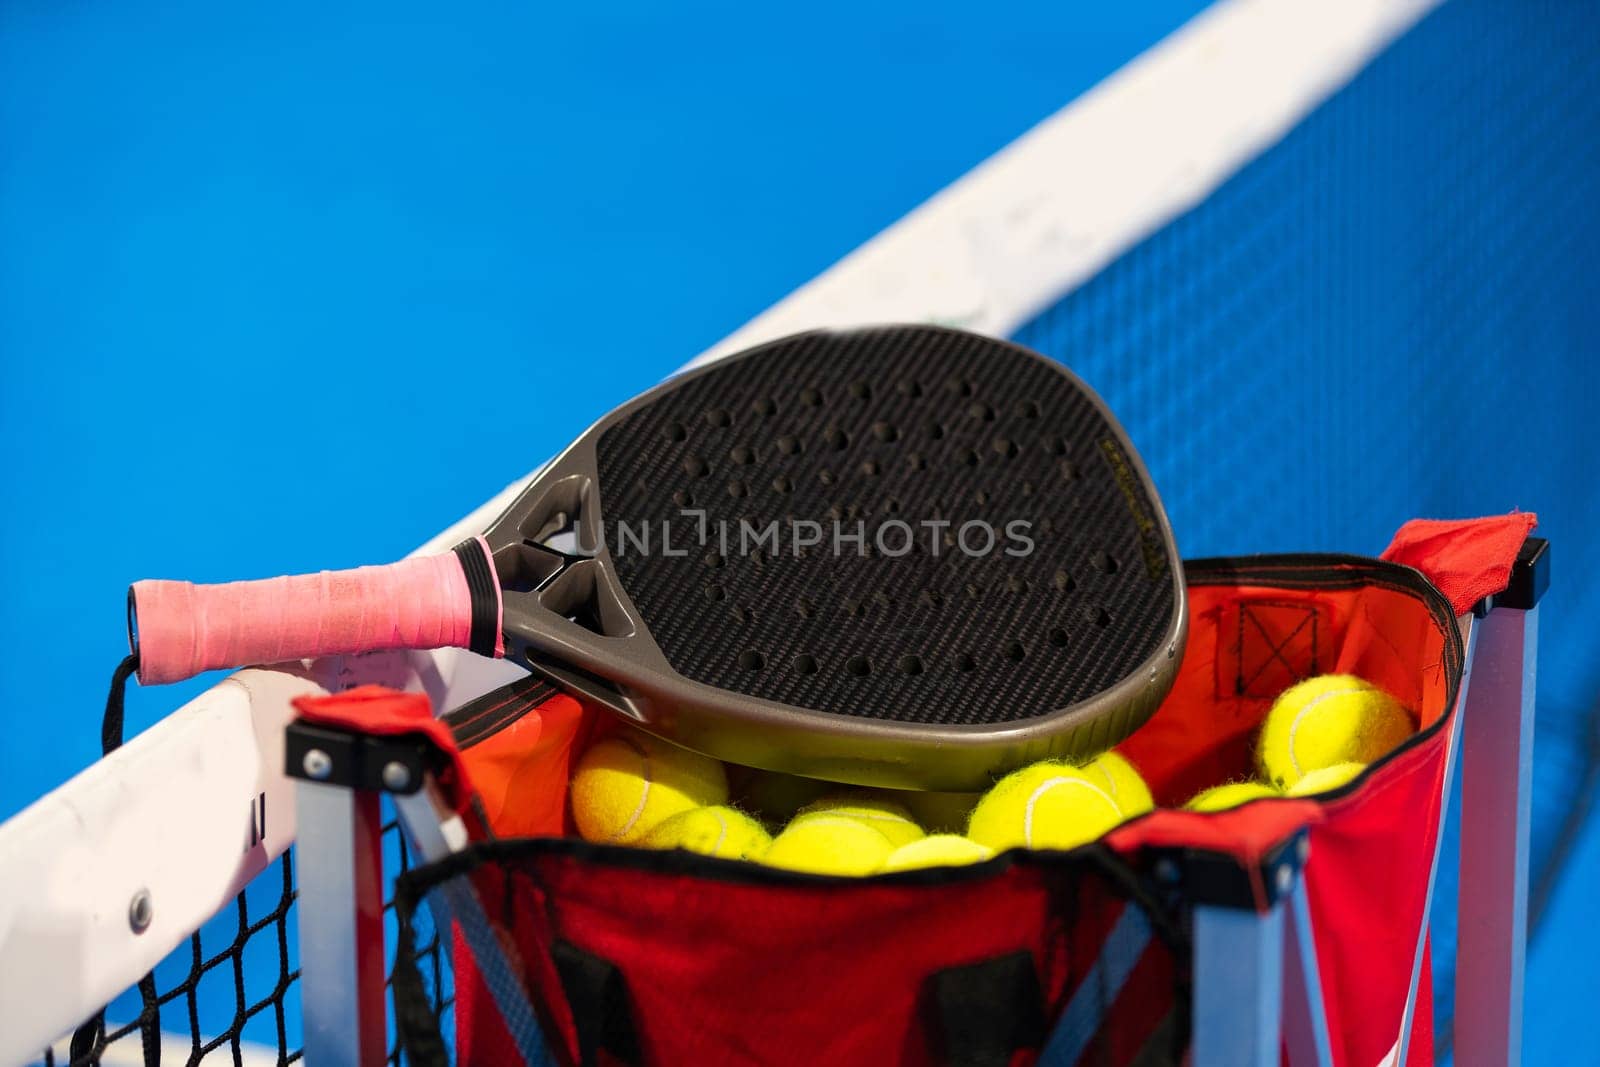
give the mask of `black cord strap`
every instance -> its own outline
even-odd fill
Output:
[[[132,652],[121,661],[114,672],[103,715],[101,733],[102,755],[109,755],[123,745],[125,724],[125,693],[127,682],[139,669],[138,652]],[[142,1049],[145,1064],[160,1064],[159,1004],[153,972],[140,979],[138,987],[146,1008],[141,1014],[140,1023]],[[103,1009],[89,1018],[74,1032],[68,1049],[72,1064],[97,1062],[106,1047],[105,1017]]]
[[[103,715],[101,735],[103,755],[108,755],[122,745],[124,733],[124,699],[127,680],[138,671],[139,657],[135,651],[124,658],[114,672]]]

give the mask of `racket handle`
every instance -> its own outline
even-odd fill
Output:
[[[138,655],[140,684],[159,684],[182,680],[208,670],[239,667],[325,655],[395,649],[468,648],[485,655],[503,656],[500,588],[486,540],[476,536],[447,553],[406,559],[390,565],[213,585],[161,580],[139,580],[129,590],[129,644]]]

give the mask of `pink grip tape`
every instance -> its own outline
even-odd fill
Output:
[[[131,589],[138,630],[139,678],[143,685],[179,681],[208,670],[278,662],[323,655],[390,649],[469,648],[473,604],[461,560],[453,553],[407,559],[390,565],[213,585],[163,580],[140,580]],[[502,641],[496,632],[496,654],[502,654]]]

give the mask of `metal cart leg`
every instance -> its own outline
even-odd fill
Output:
[[[1193,1062],[1196,1067],[1277,1067],[1280,1055],[1284,946],[1284,909],[1281,902],[1265,913],[1225,906],[1199,905],[1194,910],[1194,1025]]]
[[[298,897],[296,908],[299,934],[305,1058],[307,1063],[375,1067],[387,1059],[387,1039],[381,793],[417,790],[423,780],[424,750],[416,740],[370,738],[295,720],[286,728],[286,774],[295,780],[297,825]]]
[[[1457,720],[1446,741],[1446,753],[1441,786],[1440,820],[1431,858],[1422,918],[1414,947],[1407,997],[1401,1019],[1394,1063],[1402,1066],[1409,1062],[1410,1046],[1426,949],[1430,934],[1435,890],[1445,838],[1445,825],[1453,791],[1453,784],[1459,774],[1462,725],[1465,721],[1465,706],[1470,699],[1474,664],[1477,660],[1479,630],[1477,617],[1470,613],[1457,619],[1465,651]]]
[[[383,893],[381,825],[378,793],[309,781],[296,782],[298,885],[297,921],[299,930],[305,1061],[320,1064],[378,1065],[386,1058],[386,1005],[384,983]],[[306,756],[318,770],[329,755],[314,748]]]
[[[1192,1062],[1195,1067],[1278,1067],[1285,1046],[1293,1067],[1331,1064],[1331,1050],[1317,965],[1317,954],[1302,869],[1309,855],[1308,840],[1303,834],[1259,873],[1271,898],[1265,911],[1258,910],[1248,882],[1231,893],[1203,892],[1194,909],[1194,1029]]]
[[[1478,662],[1463,714],[1460,870],[1454,1055],[1459,1064],[1517,1064],[1520,1058],[1538,614],[1536,606],[1523,610],[1497,606],[1479,623]]]
[[[1331,1045],[1318,966],[1318,958],[1305,881],[1300,878],[1285,903],[1285,977],[1283,1017],[1284,1041],[1291,1067],[1326,1067],[1332,1063]]]
[[[1468,654],[1457,738],[1452,738],[1446,766],[1446,798],[1459,747],[1462,798],[1454,1058],[1465,1066],[1520,1063],[1524,951],[1539,600],[1549,585],[1548,543],[1530,537],[1518,557],[1507,589],[1476,608],[1463,630]],[[1303,887],[1297,885],[1266,914],[1204,902],[1195,907],[1195,965],[1194,1065],[1277,1063],[1280,1026],[1292,1063],[1330,1063],[1329,1042],[1318,979],[1315,948]],[[1422,952],[1420,934],[1395,1062],[1405,1062]],[[1429,904],[1438,854],[1429,881]]]
[[[431,751],[418,737],[376,737],[295,721],[286,730],[287,772],[296,782],[300,869],[298,914],[306,1063],[377,1067],[387,1059],[384,893],[380,808],[381,794],[391,794],[401,826],[424,861],[438,860],[466,846],[469,837],[461,819],[441,804],[434,781],[426,769]],[[472,950],[485,982],[527,1067],[543,1067],[554,1062],[536,1016],[468,881],[458,877],[434,889],[427,898],[442,938],[460,930]]]
[[[1530,537],[1522,548],[1506,589],[1478,607],[1476,663],[1462,711],[1461,762],[1460,864],[1454,1053],[1458,1064],[1518,1064],[1520,1060],[1538,624],[1538,603],[1550,582],[1548,542]]]

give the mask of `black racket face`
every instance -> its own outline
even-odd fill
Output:
[[[520,612],[518,592],[507,592],[507,644],[538,669],[558,669],[631,717],[692,747],[755,765],[846,780],[935,788],[974,788],[1013,765],[1046,755],[1087,754],[1111,745],[1144,720],[1168,687],[1183,636],[1183,595],[1178,558],[1159,500],[1126,437],[1097,398],[1060,365],[993,338],[934,327],[896,327],[794,336],[675,379],[602,421],[531,488],[489,536],[506,581],[583,632],[551,646],[548,619]],[[539,546],[566,519],[577,525],[579,550],[558,559]]]

